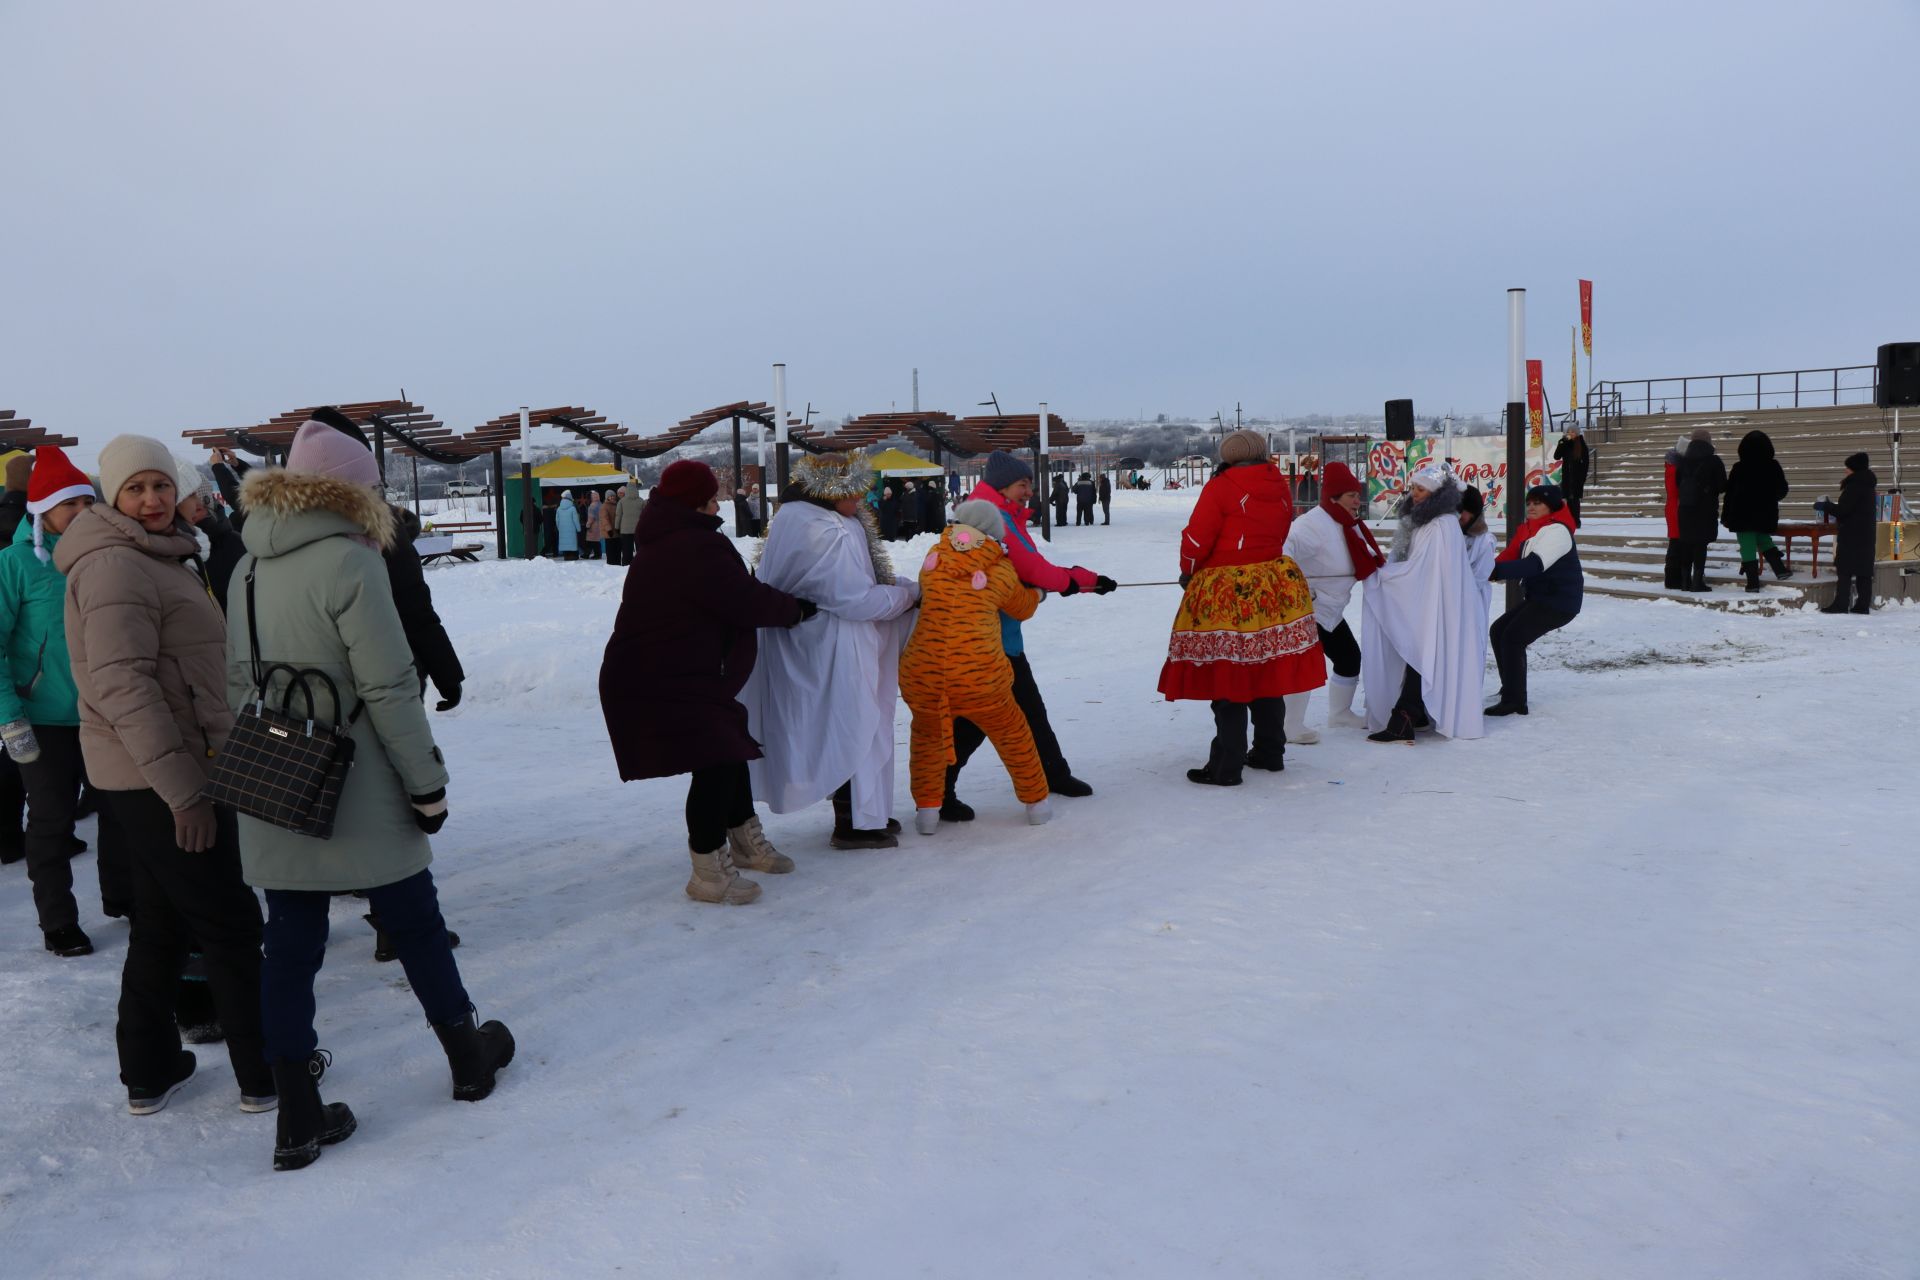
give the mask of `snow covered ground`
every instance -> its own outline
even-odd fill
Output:
[[[517,1033],[520,1054],[488,1102],[452,1103],[443,1059],[396,966],[378,966],[352,900],[341,900],[320,993],[321,1041],[337,1055],[324,1092],[355,1107],[361,1130],[305,1173],[271,1174],[272,1117],[242,1115],[220,1050],[202,1050],[202,1074],[158,1117],[126,1116],[111,1034],[125,930],[82,900],[99,955],[59,961],[41,951],[22,867],[0,873],[0,1274],[10,1276],[819,1276],[1778,1277],[1914,1277],[1919,1256],[1919,887],[1911,815],[1917,611],[1754,618],[1671,604],[1593,600],[1575,625],[1537,645],[1531,717],[1490,723],[1486,740],[1384,748],[1342,731],[1229,792],[1189,785],[1211,729],[1204,705],[1162,703],[1153,689],[1178,592],[1162,587],[1046,602],[1027,632],[1033,661],[1074,768],[1098,790],[1030,830],[990,751],[963,778],[980,820],[876,854],[829,851],[827,809],[767,820],[772,837],[801,864],[746,909],[688,902],[679,781],[617,783],[594,689],[621,575],[601,564],[437,566],[428,576],[471,675],[464,707],[434,719],[456,778],[435,868],[470,990]],[[1055,553],[1129,582],[1168,579],[1191,492],[1117,495],[1113,527],[1059,531]],[[899,805],[908,815],[903,707]]]

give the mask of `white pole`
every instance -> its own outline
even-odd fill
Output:
[[[1039,429],[1040,453],[1044,456],[1050,453],[1049,442],[1049,407],[1047,402],[1040,402],[1039,409]]]
[[[775,437],[777,445],[788,445],[786,386],[786,367],[782,361],[773,365],[775,396]]]
[[[520,424],[520,456],[523,464],[530,464],[531,460],[530,441],[530,414],[528,406],[519,406]]]
[[[1451,460],[1452,456],[1453,434],[1453,419],[1450,413],[1444,420],[1444,444],[1443,451],[1447,460]]]

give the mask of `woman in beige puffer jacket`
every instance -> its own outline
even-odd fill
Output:
[[[121,1074],[132,1114],[157,1112],[196,1069],[195,1055],[181,1046],[175,1019],[176,985],[193,939],[199,943],[245,1111],[272,1111],[278,1100],[261,1045],[259,992],[262,920],[258,902],[242,880],[234,817],[204,798],[211,765],[233,724],[225,696],[225,623],[199,563],[197,540],[175,528],[176,472],[171,455],[160,441],[125,434],[108,443],[99,455],[103,502],[76,516],[54,550],[54,565],[66,575],[65,628],[81,723],[80,742],[88,776],[124,834],[130,861],[133,913],[116,1030]]]

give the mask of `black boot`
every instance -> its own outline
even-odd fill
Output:
[[[1065,773],[1056,778],[1049,778],[1049,790],[1052,795],[1080,798],[1084,798],[1093,795],[1093,787],[1069,773]]]
[[[1777,547],[1771,547],[1763,550],[1763,555],[1777,580],[1789,580],[1794,576],[1792,571],[1786,566],[1782,551]]]
[[[1513,715],[1519,715],[1524,716],[1528,714],[1528,707],[1524,701],[1512,701],[1503,693],[1493,706],[1486,708],[1483,713],[1486,717],[1501,717]]]
[[[1686,587],[1685,572],[1686,554],[1677,540],[1668,539],[1663,570],[1663,587],[1672,590],[1680,590]]]
[[[1851,579],[1841,575],[1836,581],[1834,598],[1831,603],[1820,610],[1823,614],[1843,614],[1848,612],[1851,601]]]
[[[1210,749],[1208,763],[1201,768],[1189,769],[1186,774],[1189,781],[1202,785],[1219,786],[1237,786],[1242,784],[1242,773],[1239,767],[1228,768],[1223,762],[1217,739]]]
[[[358,1123],[346,1103],[323,1103],[317,1086],[329,1060],[325,1052],[317,1051],[304,1061],[277,1061],[270,1066],[278,1099],[274,1170],[287,1171],[304,1168],[319,1158],[321,1146],[341,1143],[355,1131]]]
[[[511,1062],[515,1051],[515,1042],[508,1028],[498,1020],[476,1025],[476,1015],[471,1006],[467,1012],[454,1021],[433,1027],[448,1057],[453,1079],[453,1096],[456,1100],[473,1101],[484,1099],[493,1091],[496,1072]]]
[[[374,913],[365,913],[362,918],[375,930],[375,943],[374,958],[377,962],[386,963],[398,959],[398,953],[393,947],[386,932]],[[460,937],[454,930],[446,929],[449,949],[457,949],[460,945]]]
[[[1869,614],[1872,608],[1873,588],[1871,575],[1862,575],[1856,580],[1855,601],[1850,612],[1856,614]]]
[[[830,840],[831,847],[844,850],[898,848],[896,833],[900,827],[891,821],[885,829],[860,829],[852,826],[851,788],[847,783],[832,795],[834,825]]]
[[[1741,568],[1744,578],[1743,590],[1749,593],[1756,593],[1761,589],[1759,560],[1746,560],[1741,562]]]
[[[957,798],[954,790],[959,770],[956,766],[949,766],[946,771],[945,786],[939,816],[942,821],[953,822],[965,822],[974,820],[976,815],[972,807]]]
[[[1368,735],[1368,741],[1380,743],[1395,743],[1413,745],[1415,737],[1413,718],[1408,712],[1396,708],[1391,714],[1388,726],[1379,732]]]

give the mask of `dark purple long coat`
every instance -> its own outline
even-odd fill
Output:
[[[746,709],[736,700],[757,659],[757,628],[794,626],[801,617],[796,598],[753,579],[730,542],[718,532],[723,521],[658,495],[646,503],[635,532],[635,548],[613,634],[605,650],[600,679],[601,701],[622,780],[671,776],[717,764],[757,759],[762,751],[749,733]]]

